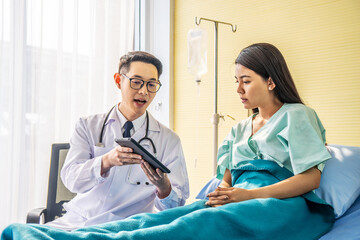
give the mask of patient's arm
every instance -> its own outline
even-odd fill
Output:
[[[224,188],[231,187],[232,185],[232,181],[231,174],[229,170],[230,169],[226,169],[225,174],[224,173],[223,179],[219,186],[219,188]]]
[[[319,187],[320,182],[321,172],[315,167],[314,167],[302,173],[296,175],[287,179],[271,185],[259,188],[249,190],[245,189],[229,187],[224,187],[222,186],[218,188],[213,192],[208,195],[209,199],[206,204],[212,206],[218,206],[233,202],[238,202],[258,198],[276,198],[280,199],[294,197],[298,196],[313,190]],[[225,179],[226,172],[224,178],[221,184],[228,184],[227,178]],[[231,180],[231,174],[230,177]]]
[[[214,207],[220,206],[225,204],[227,203],[226,201],[230,198],[226,195],[218,195],[214,196],[216,192],[217,192],[223,189],[228,189],[232,187],[232,181],[231,174],[229,170],[230,169],[226,169],[222,180],[218,187],[216,188],[214,192],[207,195],[209,197],[209,201],[206,202],[206,205],[210,205]]]

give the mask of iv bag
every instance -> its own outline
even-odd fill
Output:
[[[201,76],[205,74],[207,71],[207,43],[208,39],[206,31],[200,28],[196,28],[194,29],[190,29],[188,32],[187,38],[188,42],[188,69],[191,74],[195,76],[195,79],[198,84],[201,80]]]

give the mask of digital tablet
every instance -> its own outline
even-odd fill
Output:
[[[166,173],[170,173],[171,171],[158,160],[135,140],[131,138],[115,138],[115,142],[117,142],[120,146],[124,147],[128,147],[133,149],[134,153],[141,155],[145,161],[147,161],[154,169],[159,168],[162,172]]]

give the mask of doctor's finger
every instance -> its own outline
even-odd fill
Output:
[[[117,146],[116,149],[118,152],[133,152],[133,149],[128,147]]]
[[[149,170],[150,170],[152,175],[156,181],[162,180],[164,177],[164,173],[158,168],[154,169],[150,164],[146,162],[146,165]]]
[[[143,159],[131,158],[118,158],[117,161],[120,165],[138,164],[140,164],[142,160]]]
[[[150,181],[153,181],[151,182],[155,184],[153,185],[158,185],[159,183],[163,181],[164,177],[163,176],[159,176],[158,172],[148,163],[147,162],[143,162],[141,165],[144,170],[144,171],[147,175]]]
[[[132,153],[128,153],[120,152],[119,154],[118,152],[118,157],[122,158],[133,159],[142,159],[142,156],[137,154]]]
[[[157,167],[156,172],[160,178],[164,178],[166,174],[163,172],[158,168]]]
[[[156,171],[148,162],[144,161],[143,164],[144,167],[155,180],[157,180],[159,177]]]
[[[142,162],[141,165],[140,165],[145,174],[149,180],[153,183],[156,181],[153,175],[150,170],[146,167],[144,162]]]

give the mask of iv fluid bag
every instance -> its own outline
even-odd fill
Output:
[[[190,73],[196,77],[196,82],[200,83],[201,76],[207,72],[207,42],[208,40],[206,31],[200,28],[194,28],[196,29],[191,29],[189,30],[187,38],[188,42],[188,68]]]

